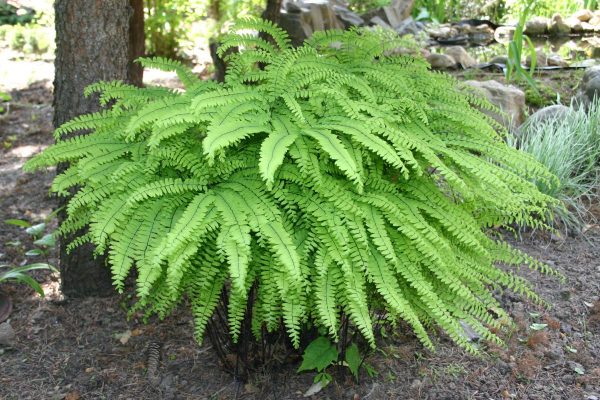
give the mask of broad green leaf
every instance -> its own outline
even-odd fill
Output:
[[[339,355],[337,350],[326,337],[321,336],[311,342],[304,351],[302,363],[297,372],[312,370],[316,370],[320,372],[337,361]]]
[[[29,227],[26,229],[26,233],[32,236],[36,236],[44,232],[46,225],[45,223],[41,223]]]
[[[354,342],[346,349],[345,360],[347,365],[354,377],[358,379],[358,373],[361,362],[361,359],[358,347]]]
[[[53,247],[56,245],[56,241],[54,235],[52,234],[46,234],[41,238],[33,242],[36,245],[40,246]]]
[[[22,227],[27,228],[31,226],[31,225],[28,221],[17,219],[8,219],[4,221],[4,222],[8,224]]]

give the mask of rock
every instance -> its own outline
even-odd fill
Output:
[[[0,345],[8,346],[12,346],[15,342],[16,335],[12,327],[8,321],[0,324]]]
[[[588,106],[594,97],[600,98],[600,66],[594,66],[587,69],[582,79],[576,98],[577,103],[586,107]]]
[[[495,64],[501,64],[505,65],[508,64],[508,56],[504,55],[497,55],[499,56],[495,56],[488,62]]]
[[[457,64],[456,60],[450,56],[445,54],[431,53],[426,59],[431,65],[433,69],[443,69],[456,68]]]
[[[501,43],[505,43],[509,41],[513,38],[516,28],[515,26],[499,26],[494,32],[494,37],[497,41]]]
[[[600,16],[594,16],[593,18],[588,21],[589,24],[595,27],[599,26],[600,24]]]
[[[546,55],[543,51],[538,49],[537,51],[536,49],[536,67],[543,67],[547,66],[547,57]],[[527,56],[526,59],[525,64],[527,67],[531,66],[531,56]]]
[[[427,31],[430,36],[431,37],[435,39],[446,39],[458,35],[458,31],[457,29],[450,26],[438,26],[440,27],[427,29]]]
[[[422,23],[414,21],[412,17],[410,17],[405,20],[397,27],[395,28],[396,32],[400,35],[412,34],[415,35],[419,33],[423,28]]]
[[[394,29],[398,27],[405,20],[410,17],[415,0],[392,0],[389,6],[385,6],[369,11],[363,15],[363,20],[369,21],[375,17],[379,17]]]
[[[590,68],[599,65],[598,61],[594,59],[587,59],[582,61],[573,63],[572,62],[571,67],[582,68]]]
[[[373,16],[369,21],[370,25],[374,25],[379,26],[385,29],[393,29],[391,25],[388,24],[385,20],[378,16]]]
[[[576,12],[571,16],[582,22],[587,22],[591,19],[592,19],[594,15],[590,10],[586,9],[583,9]]]
[[[560,14],[554,14],[550,22],[548,29],[549,33],[554,36],[563,36],[568,34],[571,32],[571,28],[565,22]]]
[[[540,109],[530,116],[524,124],[524,126],[532,123],[541,123],[549,120],[556,119],[560,119],[564,118],[569,115],[572,111],[569,107],[562,105],[552,105]]]
[[[508,86],[493,80],[486,81],[466,81],[465,84],[469,85],[479,90],[489,101],[500,109],[506,115],[490,112],[485,112],[489,115],[505,126],[514,128],[522,124],[524,120],[525,98],[524,92],[517,88],[512,86]]]
[[[556,54],[552,54],[547,57],[547,65],[550,66],[557,66],[562,67],[564,68],[569,67],[569,63],[560,56],[560,55]]]
[[[582,22],[581,24],[583,32],[586,33],[591,33],[596,32],[599,28],[598,26],[590,24],[591,23],[586,22]]]
[[[570,17],[565,20],[565,24],[570,28],[571,32],[576,33],[580,33],[584,31],[583,24],[582,26],[582,21],[574,17]]]
[[[542,35],[548,32],[549,23],[550,23],[549,19],[544,17],[534,17],[527,21],[526,24],[524,33],[528,35]]]
[[[466,51],[463,47],[459,46],[452,46],[445,49],[445,54],[450,56],[464,69],[470,68],[477,65],[477,61],[470,55]]]
[[[339,5],[333,5],[333,9],[336,14],[343,24],[346,29],[352,26],[360,26],[364,25],[365,21],[357,14],[351,11],[347,8]]]

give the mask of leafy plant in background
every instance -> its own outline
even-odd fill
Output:
[[[529,38],[523,33],[527,19],[530,14],[532,9],[534,9],[536,1],[525,3],[520,14],[519,21],[516,27],[513,38],[508,44],[508,52],[507,63],[505,71],[506,80],[509,81],[515,77],[524,79],[533,90],[537,90],[535,81],[533,76],[537,62],[537,56],[535,47]],[[530,71],[524,69],[521,63],[524,42],[526,42],[529,50],[530,62]]]
[[[591,201],[598,198],[597,190],[600,184],[600,102],[596,99],[590,106],[587,112],[584,108],[572,107],[568,114],[559,114],[552,118],[541,120],[531,119],[521,128],[517,137],[509,137],[511,144],[532,155],[558,178],[559,184],[550,186],[540,181],[535,181],[540,191],[561,201],[560,205],[554,208],[557,221],[568,231],[579,231],[585,221],[592,217],[588,211],[588,207]]]
[[[56,268],[46,262],[44,263],[32,263],[19,266],[15,266],[4,264],[0,266],[0,284],[5,281],[12,280],[19,281],[28,285],[36,291],[40,296],[44,297],[44,293],[39,283],[32,278],[28,273],[35,270],[50,270],[57,273]],[[33,244],[36,246],[23,254],[28,257],[47,256],[48,249],[55,247],[55,239],[53,233],[45,233],[46,227],[46,223],[41,223],[36,225],[32,225],[26,221],[14,219],[4,221],[8,224],[19,226],[25,229],[25,232],[34,239]],[[21,246],[20,242],[16,241],[7,243],[7,245],[16,246]],[[8,270],[1,271],[7,267]]]
[[[11,97],[8,93],[0,92],[0,103],[11,101],[12,98]],[[0,114],[4,113],[5,111],[4,107],[0,105]]]
[[[17,7],[2,1],[0,4],[0,25],[8,25],[25,24],[30,22],[34,19],[35,13],[32,9],[25,7]]]
[[[504,242],[486,236],[488,227],[520,223],[539,227],[554,199],[538,191],[532,180],[550,184],[555,178],[529,155],[506,145],[491,119],[472,106],[490,107],[483,99],[469,94],[449,75],[430,72],[424,59],[393,55],[399,41],[395,34],[379,30],[324,31],[315,33],[302,47],[292,48],[285,32],[267,22],[249,19],[237,23],[232,34],[225,37],[220,52],[236,46],[242,50],[230,56],[225,83],[200,80],[180,63],[158,58],[141,60],[143,66],[175,71],[185,86],[184,92],[157,87],[137,88],[118,82],[103,82],[90,86],[85,93],[99,92],[104,111],[75,118],[54,132],[58,142],[25,164],[28,171],[69,161],[70,167],[55,179],[51,191],[67,196],[69,188],[80,187],[67,206],[68,217],[58,231],[63,234],[89,227],[89,231],[70,245],[92,242],[99,254],[108,251],[114,284],[120,292],[131,269],[137,268],[137,308],[164,317],[186,296],[190,299],[197,339],[201,341],[220,299],[225,297],[229,333],[236,342],[244,324],[249,324],[256,340],[284,328],[293,346],[299,348],[303,333],[315,327],[335,341],[345,337],[341,325],[361,333],[368,344],[375,346],[372,312],[377,311],[386,325],[405,320],[428,349],[434,346],[425,327],[438,325],[457,343],[475,353],[476,347],[464,337],[461,319],[486,339],[501,342],[491,329],[501,326],[496,317],[508,317],[490,291],[507,287],[541,303],[528,282],[509,269],[496,268],[495,263],[553,271]],[[62,136],[82,129],[93,133],[68,139]],[[274,42],[252,35],[248,31],[267,32]]]
[[[219,36],[227,23],[231,24],[240,18],[250,15],[259,15],[266,3],[262,0],[145,0],[146,54],[171,58],[180,58],[182,46],[188,41],[196,41],[200,38],[207,39]]]

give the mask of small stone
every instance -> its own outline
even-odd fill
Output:
[[[565,20],[565,24],[570,28],[571,32],[576,33],[578,33],[583,32],[583,28],[582,21],[574,17],[570,17]]]
[[[11,346],[15,343],[16,334],[15,334],[14,330],[8,321],[7,321],[0,324],[0,345]]]
[[[587,22],[592,26],[596,26],[600,25],[600,16],[595,16]]]
[[[536,16],[527,21],[525,28],[525,34],[532,35],[542,35],[548,32],[549,23],[550,23],[549,19],[544,17],[538,17]]]
[[[572,17],[577,19],[582,22],[588,22],[594,16],[592,12],[587,9],[583,9],[576,12],[572,15]]]
[[[469,54],[467,52],[463,47],[459,46],[451,46],[446,49],[445,54],[450,56],[464,69],[470,68],[477,65],[477,61]]]
[[[569,66],[568,62],[564,60],[561,56],[556,54],[552,54],[547,57],[547,65],[550,66],[557,66],[565,68]]]
[[[581,23],[582,31],[585,33],[592,33],[596,31],[597,27],[587,22],[583,22]]]
[[[547,66],[547,57],[545,53],[541,50],[536,50],[536,67],[543,67]],[[525,65],[529,67],[531,64],[531,56],[527,56],[525,63]]]
[[[448,55],[444,54],[431,53],[426,59],[431,65],[435,69],[445,69],[456,68],[457,64],[456,60],[452,57]]]
[[[554,14],[549,25],[548,31],[552,35],[559,36],[566,35],[570,33],[571,29],[564,21],[560,14]]]
[[[508,64],[508,57],[505,55],[500,55],[493,57],[490,61],[490,63],[497,64],[501,64],[505,65]]]
[[[498,42],[503,43],[504,43],[512,39],[516,30],[516,26],[501,26],[497,28],[496,29],[494,33],[494,37]]]

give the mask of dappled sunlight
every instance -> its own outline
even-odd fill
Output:
[[[48,146],[45,145],[26,145],[20,146],[14,148],[10,150],[8,154],[15,157],[22,158],[29,158],[36,154],[40,152]]]

